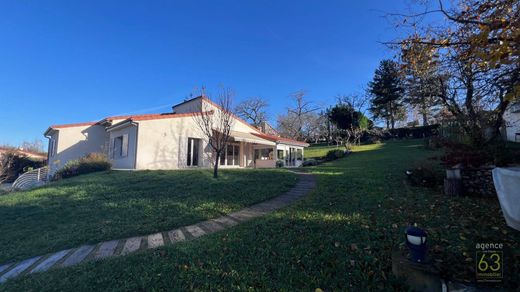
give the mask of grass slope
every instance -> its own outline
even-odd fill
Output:
[[[344,151],[345,147],[340,145],[338,146],[332,145],[328,146],[326,145],[322,145],[314,146],[316,145],[311,145],[311,147],[305,149],[304,151],[304,155],[306,159],[310,159],[310,158],[314,159],[319,158],[326,156],[327,152],[331,150],[338,149],[342,149]]]
[[[313,193],[295,205],[228,230],[192,241],[132,255],[16,279],[0,287],[6,291],[47,290],[233,290],[314,290],[319,287],[324,290],[383,290],[403,289],[401,282],[391,276],[391,250],[404,241],[404,228],[411,222],[416,222],[429,232],[429,241],[434,262],[440,267],[444,276],[471,281],[473,277],[475,246],[477,242],[503,242],[506,247],[505,256],[506,260],[503,286],[510,289],[518,289],[520,270],[519,249],[520,233],[505,226],[498,202],[492,199],[458,198],[446,198],[437,190],[409,187],[403,181],[403,172],[410,164],[436,154],[421,147],[422,141],[407,141],[357,147],[351,156],[309,169],[318,177],[318,187]]]
[[[0,263],[13,259],[20,259],[85,244],[166,230],[176,227],[187,225],[226,214],[285,192],[296,183],[296,175],[283,170],[221,170],[221,177],[217,180],[213,179],[211,170],[183,170],[181,171],[145,171],[131,172],[115,171],[85,175],[65,180],[37,189],[0,196]]]

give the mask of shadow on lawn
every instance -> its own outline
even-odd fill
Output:
[[[13,194],[2,198],[0,202],[0,214],[2,221],[0,243],[0,263],[12,259],[20,259],[89,243],[95,243],[105,240],[122,238],[167,230],[217,217],[278,195],[289,189],[296,181],[296,176],[279,170],[263,172],[255,172],[255,176],[245,175],[239,171],[222,171],[221,178],[214,180],[210,170],[171,172],[167,171],[131,172],[111,172],[84,176],[51,184],[46,187]],[[255,181],[266,185],[260,190],[253,192]]]
[[[505,289],[518,289],[520,270],[520,259],[518,255],[520,235],[507,228],[499,215],[500,209],[497,201],[469,198],[452,198],[448,200],[441,194],[429,189],[406,187],[402,171],[415,159],[428,157],[431,153],[410,146],[414,141],[388,143],[373,151],[364,151],[340,160],[305,169],[318,177],[317,189],[296,204],[269,215],[196,240],[106,261],[93,263],[24,278],[6,285],[6,290],[37,290],[47,283],[53,283],[52,288],[58,290],[110,290],[114,289],[131,290],[214,290],[245,289],[268,290],[375,290],[405,290],[401,283],[391,275],[391,251],[404,242],[404,228],[413,221],[428,230],[431,253],[443,270],[443,275],[463,279],[473,279],[475,262],[466,260],[473,255],[476,242],[503,242],[507,244],[507,268],[503,284]]]

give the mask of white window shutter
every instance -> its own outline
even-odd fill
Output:
[[[121,156],[123,157],[127,157],[128,155],[128,134],[124,134],[123,136],[122,143],[122,151]]]

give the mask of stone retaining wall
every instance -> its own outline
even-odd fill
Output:
[[[484,166],[486,167],[474,168],[461,168],[461,175],[464,195],[473,196],[496,197],[497,196],[493,181],[492,174],[492,170],[496,167],[492,166]]]

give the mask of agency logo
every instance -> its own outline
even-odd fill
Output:
[[[501,282],[503,277],[503,243],[476,243],[476,282]]]

